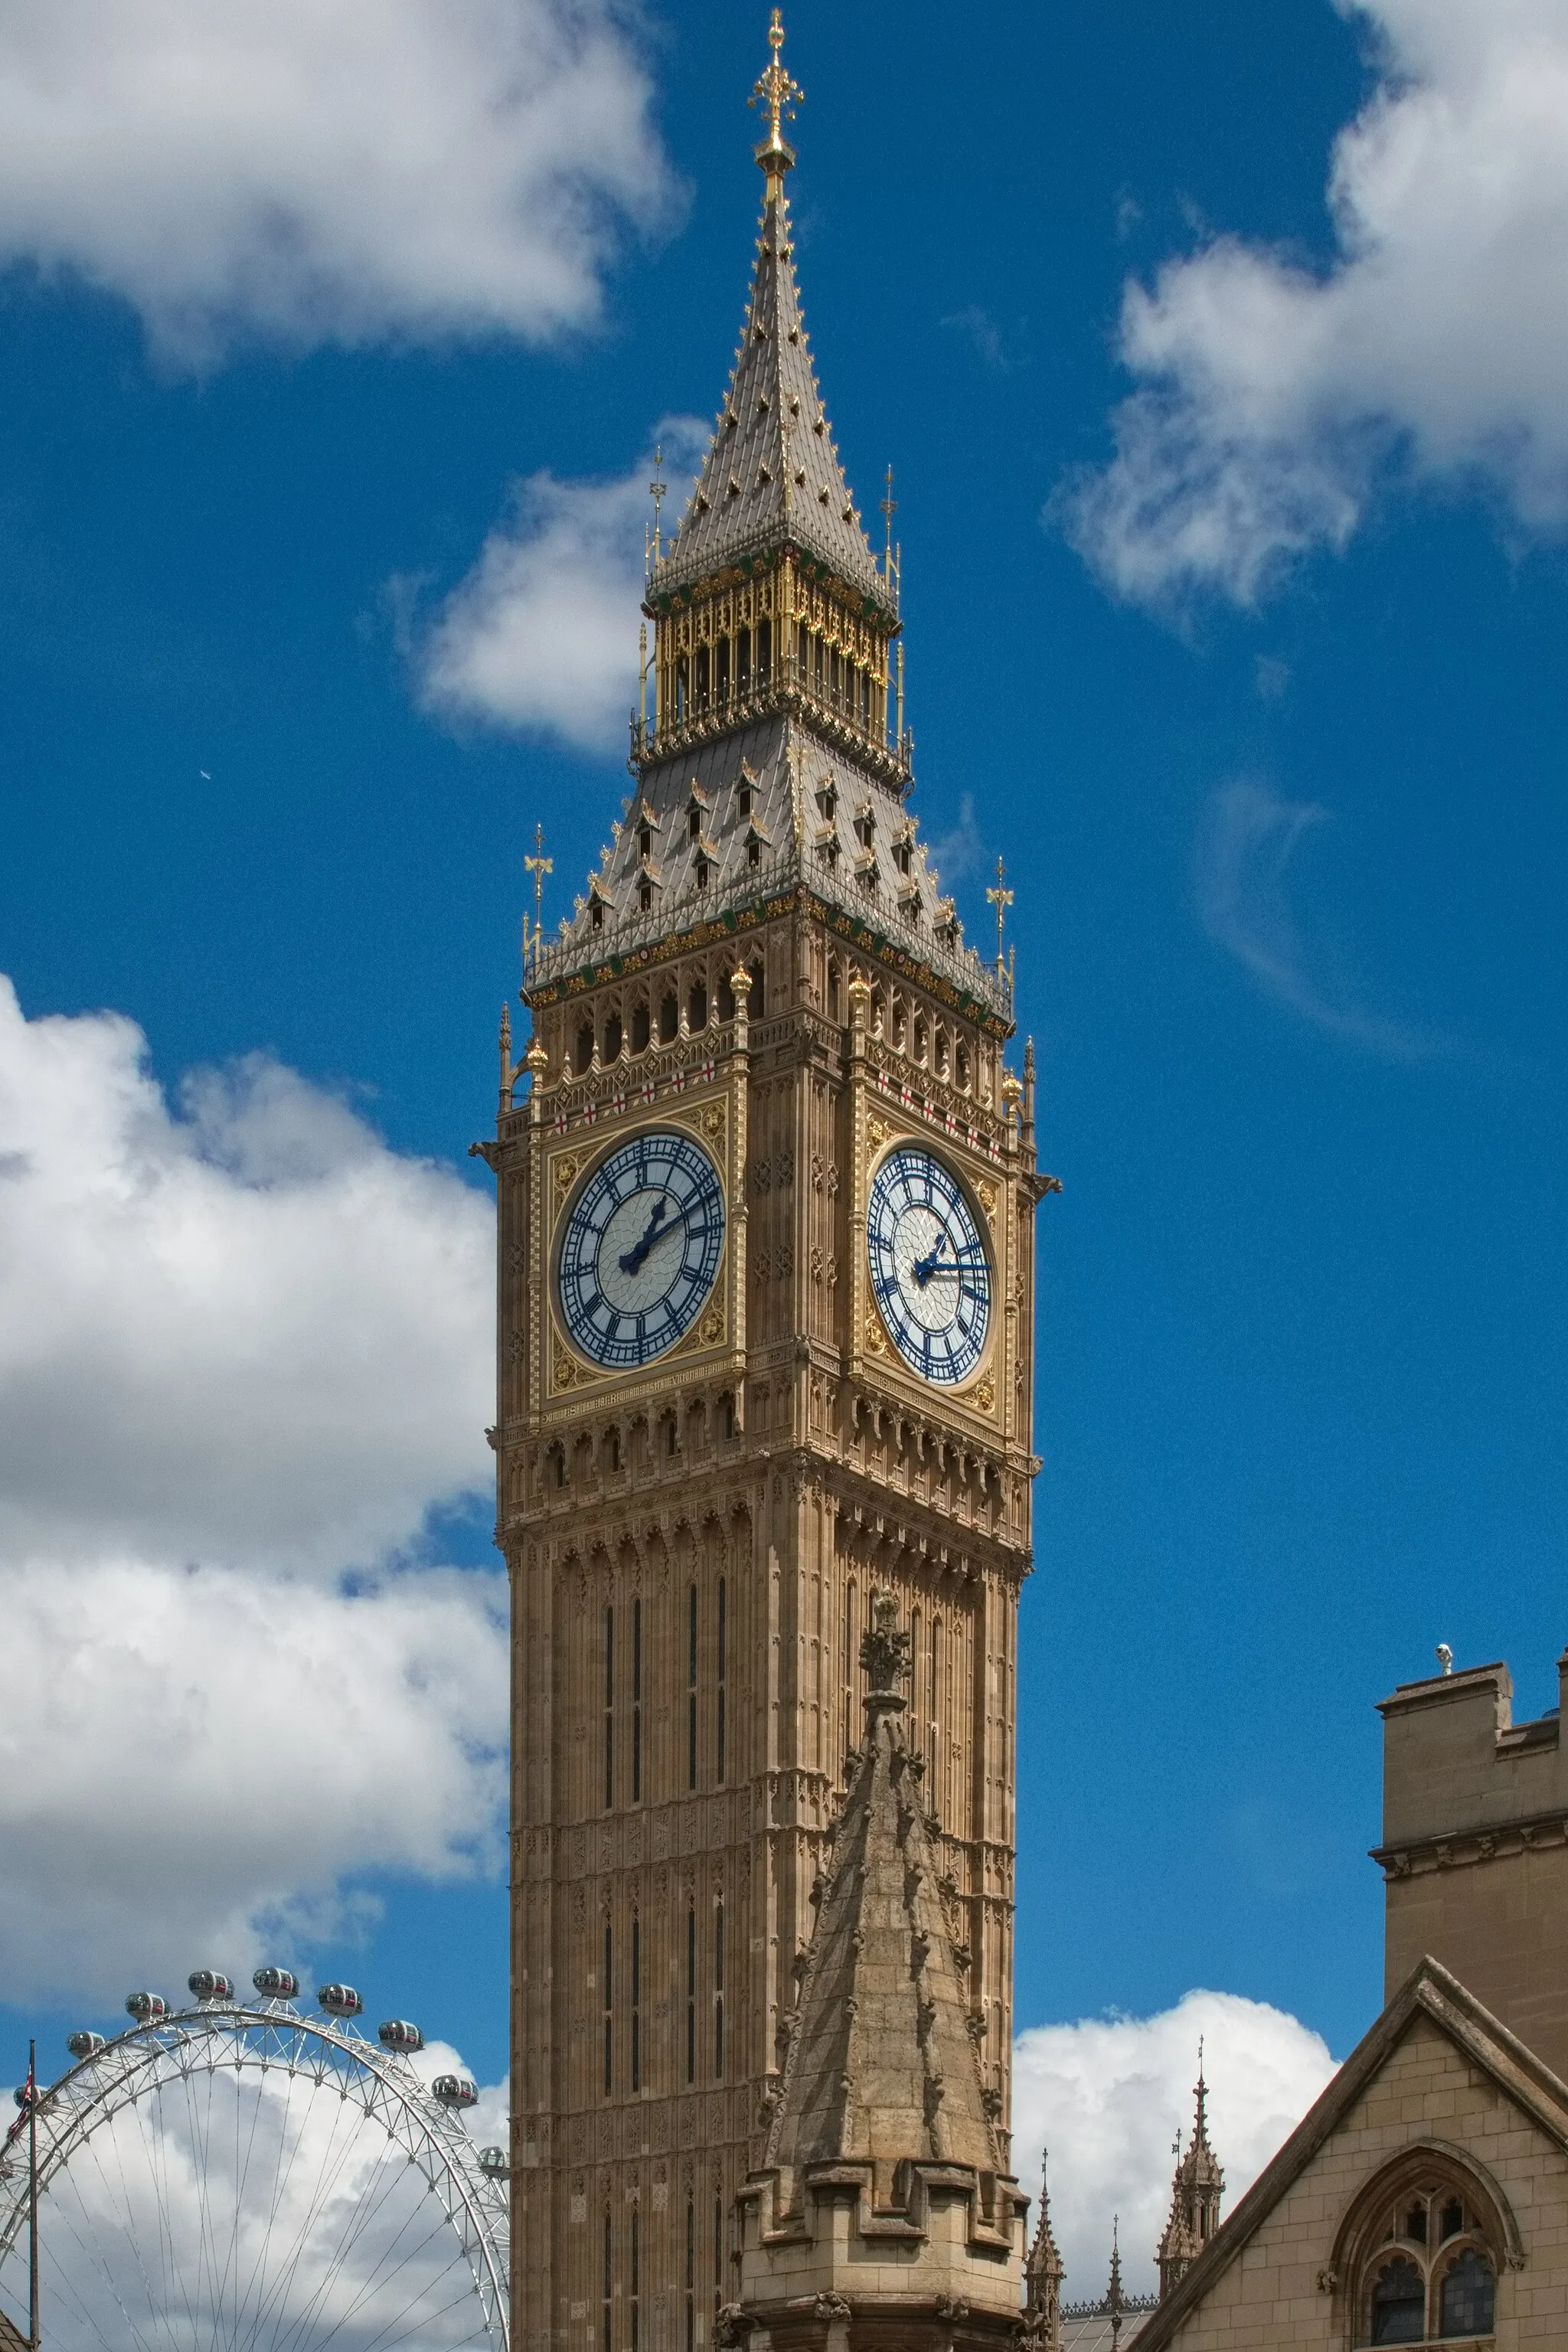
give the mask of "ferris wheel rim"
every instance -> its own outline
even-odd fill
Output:
[[[282,2066],[291,2074],[327,2077],[289,2057],[289,2042],[334,2051],[352,2063],[336,2080],[342,2096],[373,2081],[378,2095],[357,2099],[362,2110],[418,2168],[458,2235],[483,2311],[486,2328],[510,2352],[510,2210],[507,2198],[479,2163],[478,2148],[456,2115],[433,2097],[402,2052],[387,2049],[323,2011],[301,2010],[286,1999],[200,2000],[133,2023],[82,2056],[36,2096],[38,2188],[43,2190],[92,2131],[151,2090],[195,2072]],[[19,2118],[0,2144],[0,2263],[12,2252],[28,2205],[26,2168],[5,2165],[25,2119]],[[253,2049],[246,2036],[274,2036],[279,2046],[272,2053]],[[229,2044],[223,2059],[208,2053],[221,2035]],[[6,2169],[22,2173],[15,2191],[7,2195]]]

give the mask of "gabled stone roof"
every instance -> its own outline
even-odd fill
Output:
[[[872,1682],[866,1730],[825,1881],[763,2166],[788,2178],[809,2167],[857,2162],[873,2166],[882,2203],[891,2199],[895,2168],[912,2161],[966,2167],[981,2177],[1005,2172],[981,2081],[963,1973],[949,1935],[924,1808],[922,1759],[907,1747],[902,1719],[906,1702],[889,1687],[901,1672],[910,1636],[891,1632],[891,1603],[883,1597],[866,1650]]]
[[[826,416],[807,344],[794,268],[788,204],[781,184],[763,209],[751,296],[726,396],[700,476],[665,558],[653,568],[649,595],[655,600],[789,538],[849,586],[891,611],[891,596],[859,522]]]

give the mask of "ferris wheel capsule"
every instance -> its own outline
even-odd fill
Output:
[[[27,2113],[32,2104],[35,2094],[29,2085],[24,2084],[16,2087],[13,2094],[15,2105],[24,2115]]]
[[[363,2000],[355,1989],[337,1982],[318,1988],[317,1997],[319,2007],[328,2015],[345,2018],[356,2016],[363,2011]]]
[[[465,2075],[442,2074],[436,2077],[431,2085],[432,2095],[442,2105],[456,2109],[470,2107],[478,2103],[478,2093],[473,2081]]]
[[[193,1996],[199,2000],[228,2001],[232,2000],[234,1989],[232,1982],[225,1974],[208,1969],[199,1969],[192,1972],[187,1980],[189,1989]]]
[[[126,1998],[125,2006],[127,2012],[140,2024],[163,2019],[170,2015],[169,2003],[161,1997],[143,1990],[134,1992]]]
[[[67,2047],[71,2055],[79,2060],[93,2056],[107,2046],[104,2036],[91,2031],[79,2031],[68,2036]]]
[[[509,2177],[510,2167],[506,2148],[497,2146],[489,2146],[479,2148],[478,2161],[486,2175],[494,2179],[500,2179]]]
[[[274,1966],[263,1966],[254,1972],[252,1982],[257,1992],[264,1997],[291,2000],[299,1993],[299,1980],[291,1971]]]
[[[383,2022],[378,2030],[378,2039],[384,2047],[397,2053],[409,2053],[420,2051],[424,2046],[424,2037],[418,2026],[407,2021],[393,2019]]]

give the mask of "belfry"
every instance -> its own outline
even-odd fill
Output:
[[[484,1150],[499,1181],[498,1534],[513,1587],[512,2141],[514,2343],[588,2352],[695,2352],[718,2341],[856,2351],[999,2344],[1020,2320],[1024,2215],[1009,2155],[1017,1601],[1029,1560],[1035,1206],[1052,1181],[1036,1172],[1032,1057],[1010,1073],[1011,973],[969,950],[910,814],[912,744],[903,723],[897,551],[873,555],[833,441],[805,332],[785,190],[795,102],[775,11],[759,102],[765,193],[742,338],[700,475],[673,535],[652,543],[644,610],[653,635],[632,736],[633,793],[560,934],[532,941],[522,992],[533,1034],[519,1066],[503,1021],[498,1133]]]

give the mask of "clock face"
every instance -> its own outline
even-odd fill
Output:
[[[872,1286],[881,1318],[900,1351],[915,1370],[934,1382],[952,1386],[965,1380],[978,1366],[986,1342],[991,1313],[991,1272],[984,1243],[968,1202],[954,1175],[925,1148],[910,1143],[897,1148],[881,1162],[873,1180],[868,1208],[868,1248]]]
[[[559,1249],[556,1279],[561,1315],[574,1345],[595,1363],[612,1369],[638,1368],[668,1350],[687,1333],[713,1289],[724,1237],[724,1204],[719,1174],[711,1160],[689,1135],[677,1129],[640,1133],[606,1155],[585,1182],[567,1219]]]

